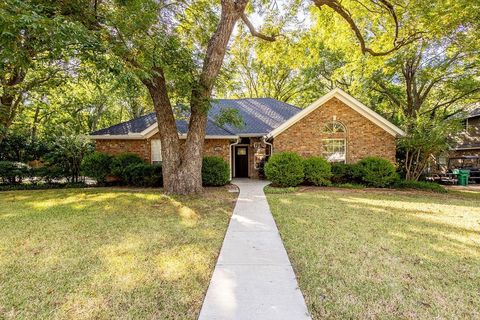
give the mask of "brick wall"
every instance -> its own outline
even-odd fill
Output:
[[[329,135],[322,133],[324,125],[328,122],[332,121],[334,117],[340,122],[346,126],[346,133],[345,137],[347,141],[346,159],[347,163],[353,163],[367,156],[379,156],[395,162],[396,144],[395,137],[388,133],[360,114],[352,109],[336,98],[333,98],[296,123],[274,138],[274,152],[293,151],[303,156],[321,156],[323,151],[322,146],[322,139],[335,138],[340,138],[340,134]]]
[[[127,152],[136,154],[149,163],[151,158],[150,140],[119,140],[115,139],[109,140],[105,140],[101,139],[95,141],[95,147],[96,151],[97,151],[111,155],[115,155]]]
[[[96,150],[107,154],[114,155],[121,153],[128,152],[134,153],[140,156],[145,162],[150,163],[151,161],[151,150],[150,141],[154,139],[159,139],[158,134],[149,139],[137,140],[118,140],[114,139],[108,140],[96,140]],[[224,139],[209,139],[205,141],[204,150],[204,156],[217,156],[222,157],[225,161],[229,162],[230,153],[229,152],[229,148],[230,140]]]

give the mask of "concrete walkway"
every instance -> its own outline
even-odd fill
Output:
[[[267,182],[257,180],[239,179],[232,182],[240,188],[240,193],[223,244],[199,317],[200,320],[229,319],[241,320],[272,319],[278,320],[283,319],[295,320],[300,319],[310,319],[303,296],[299,288],[292,268],[264,194],[263,189]]]

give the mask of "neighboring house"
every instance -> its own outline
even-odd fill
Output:
[[[470,112],[465,119],[465,130],[461,135],[459,143],[455,145],[453,149],[452,156],[480,156],[480,106]]]
[[[301,109],[283,102],[268,98],[236,99],[232,100],[224,99],[213,100],[209,111],[204,151],[205,156],[220,156],[230,164],[232,177],[243,177],[258,178],[260,166],[265,158],[272,153],[287,151],[296,152],[302,156],[321,156],[332,162],[353,163],[367,156],[379,156],[395,162],[396,146],[396,138],[403,135],[403,131],[340,89],[334,89],[305,109]],[[149,163],[161,162],[161,147],[155,113],[147,115],[92,133],[90,137],[96,141],[96,150],[110,154],[129,152],[136,153]],[[225,108],[237,109],[245,124],[241,129],[231,125],[218,126],[214,119]],[[183,120],[176,120],[180,138],[186,138],[187,122]]]
[[[480,107],[477,107],[468,113],[464,120],[464,130],[455,139],[456,143],[452,148],[450,152],[443,156],[438,158],[438,171],[443,172],[447,172],[454,168],[474,168],[479,171],[480,167]]]

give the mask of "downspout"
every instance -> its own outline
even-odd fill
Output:
[[[270,146],[270,154],[268,155],[272,155],[273,153],[273,144],[266,141],[267,140],[267,136],[263,136],[262,138],[262,142],[265,143],[265,144]]]
[[[230,179],[231,181],[233,177],[232,176],[233,167],[232,166],[232,147],[240,143],[241,139],[239,136],[236,141],[236,142],[229,144],[229,159],[230,175]]]

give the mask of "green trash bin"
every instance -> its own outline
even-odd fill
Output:
[[[465,170],[461,169],[463,170],[459,170],[458,175],[458,185],[467,186],[470,174],[470,170]]]

